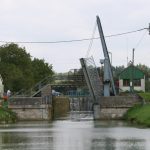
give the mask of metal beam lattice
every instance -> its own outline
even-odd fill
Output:
[[[102,92],[103,88],[102,86],[103,86],[98,73],[93,57],[89,57],[91,58],[84,58],[80,59],[84,74],[84,75],[86,79],[87,84],[90,91],[90,93],[93,98],[96,104],[97,103],[98,103],[100,99],[100,96],[102,96],[103,90]]]

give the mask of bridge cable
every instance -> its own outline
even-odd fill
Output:
[[[140,39],[137,43],[134,49],[138,49],[137,48],[141,43],[143,40],[145,36],[147,31],[145,31]]]
[[[92,47],[94,38],[97,25],[96,20],[95,22],[92,34],[90,42],[88,48],[86,55],[86,59],[88,57]]]

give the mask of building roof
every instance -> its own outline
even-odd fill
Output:
[[[133,79],[144,79],[144,75],[143,71],[142,71],[136,67],[132,65],[130,65],[130,66],[126,68],[120,73],[119,78],[122,79],[132,79],[133,76]]]

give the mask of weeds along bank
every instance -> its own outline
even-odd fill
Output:
[[[146,103],[150,103],[150,93],[146,92],[144,93],[139,93],[140,96],[144,99]]]
[[[150,104],[146,104],[144,105],[136,105],[128,110],[126,114],[125,115],[125,119],[134,123],[142,125],[148,127],[150,127]]]
[[[17,119],[16,114],[9,109],[7,108],[2,108],[1,106],[0,111],[0,123],[12,123],[16,122]]]

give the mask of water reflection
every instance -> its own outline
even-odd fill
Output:
[[[94,150],[99,150],[97,149],[104,150],[143,150],[147,149],[145,147],[145,142],[144,140],[128,139],[121,140],[117,140],[113,138],[107,138],[109,137],[102,139],[93,139],[92,141],[92,145],[91,149]]]
[[[47,122],[41,122],[23,123],[23,122],[13,125],[6,125],[8,126],[2,125],[0,127],[0,150],[150,150],[150,129],[140,129],[133,127],[128,126],[128,124],[123,122],[117,121],[93,121],[89,119],[92,116],[84,114],[79,115],[79,111],[77,114],[78,118],[79,119],[75,119],[75,113],[74,116],[67,117],[67,120],[57,120],[51,123]]]
[[[146,141],[143,139],[122,139],[124,140],[120,140],[119,143],[120,147],[119,145],[120,149],[137,150],[145,150],[146,149],[145,146]]]

